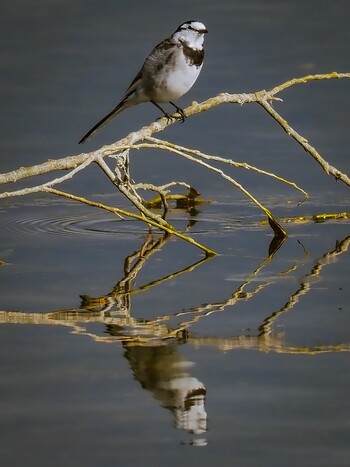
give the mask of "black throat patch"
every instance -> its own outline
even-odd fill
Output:
[[[204,56],[204,49],[194,49],[190,47],[189,47],[187,43],[181,40],[180,39],[181,46],[182,44],[184,54],[185,56],[186,62],[190,64],[190,65],[194,65],[198,67],[202,65]]]

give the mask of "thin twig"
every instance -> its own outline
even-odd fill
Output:
[[[136,148],[147,147],[151,146],[154,147],[154,146],[160,149],[164,149],[177,154],[189,160],[197,163],[217,173],[241,191],[257,205],[267,216],[273,224],[277,227],[277,231],[280,231],[281,234],[286,235],[286,233],[283,228],[279,225],[277,221],[269,210],[264,206],[246,189],[239,183],[234,179],[221,170],[188,154],[184,151],[179,150],[174,146],[170,146],[163,144],[158,143],[154,145],[149,145],[146,143],[141,143],[132,147]]]
[[[271,172],[269,172],[246,163],[237,162],[227,158],[223,157],[205,154],[200,151],[180,146],[170,142],[151,137],[147,138],[147,140],[156,145],[159,144],[164,145],[168,148],[175,148],[202,158],[207,160],[211,160],[216,161],[233,166],[237,168],[243,168],[247,170],[257,171],[256,172],[276,179],[291,186],[302,193],[305,197],[305,199],[309,197],[308,193],[296,184],[296,183],[283,178]],[[137,145],[137,147],[141,145]]]
[[[334,176],[336,180],[340,180],[349,186],[350,186],[350,180],[348,176],[329,164],[317,151],[314,147],[309,144],[307,140],[292,128],[285,119],[283,119],[273,107],[269,104],[267,100],[262,100],[258,102],[279,124],[283,128],[285,132],[301,145],[320,165],[327,174]]]
[[[105,210],[114,214],[120,217],[123,216],[130,217],[144,222],[145,220],[143,216],[118,208],[105,205],[101,203],[95,202],[82,197],[76,196],[72,194],[54,189],[55,188],[46,187],[41,191],[47,192],[69,199],[80,202],[87,205]],[[168,226],[163,225],[151,219],[146,219],[147,223],[151,225],[167,232],[178,237],[187,242],[199,248],[205,252],[207,257],[213,256],[217,254],[214,250],[208,248],[192,239],[192,238],[182,234],[168,224]]]

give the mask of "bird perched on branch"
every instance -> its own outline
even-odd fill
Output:
[[[186,117],[184,111],[173,102],[188,92],[195,82],[201,70],[204,56],[204,34],[208,32],[204,24],[198,21],[193,20],[182,23],[171,36],[160,43],[150,52],[141,69],[132,82],[118,105],[83,136],[79,143],[83,143],[90,138],[101,128],[123,111],[129,107],[142,103],[150,102],[160,109],[167,118],[171,119],[170,115],[158,104],[163,103],[169,103],[174,106],[183,123]]]

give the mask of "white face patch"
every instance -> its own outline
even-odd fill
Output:
[[[194,22],[190,23],[190,28],[191,28],[199,32],[200,33],[205,31],[206,32],[207,30],[204,24],[196,21],[197,22]]]
[[[180,25],[176,32],[182,31],[183,32],[187,31],[191,31],[194,33],[203,34],[207,32],[206,26],[202,23],[197,21],[189,21]]]
[[[190,48],[199,50],[202,49],[203,44],[204,40],[204,35],[208,32],[204,24],[200,22],[196,21],[188,21],[179,26],[179,27],[172,36],[172,39],[176,42],[184,43]]]

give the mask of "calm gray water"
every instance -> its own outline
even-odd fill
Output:
[[[189,181],[210,202],[188,212],[171,208],[168,218],[174,225],[221,254],[208,260],[194,247],[155,232],[153,236],[137,221],[122,222],[105,213],[46,195],[0,200],[0,317],[0,465],[30,466],[183,465],[344,467],[349,465],[349,377],[350,325],[349,260],[350,228],[348,220],[288,222],[294,217],[350,211],[348,187],[332,179],[257,106],[222,106],[167,129],[160,137],[194,148],[247,162],[298,182],[311,196],[300,206],[301,194],[259,174],[230,170],[231,175],[244,185],[280,219],[289,236],[274,255],[268,255],[272,234],[260,211],[222,178],[169,154],[143,151],[131,155],[132,178],[160,185],[172,179]],[[94,148],[112,142],[158,117],[154,106],[144,105],[128,110],[83,148],[76,144],[82,135],[118,101],[150,49],[185,20],[197,18],[208,26],[205,66],[194,88],[179,103],[184,106],[193,100],[201,101],[220,92],[251,92],[270,88],[290,78],[312,73],[349,72],[350,41],[348,1],[206,1],[149,2],[4,0],[0,16],[1,172]],[[332,164],[349,175],[349,80],[333,80],[290,88],[274,106]],[[128,209],[126,201],[110,187],[94,166],[61,188]]]

